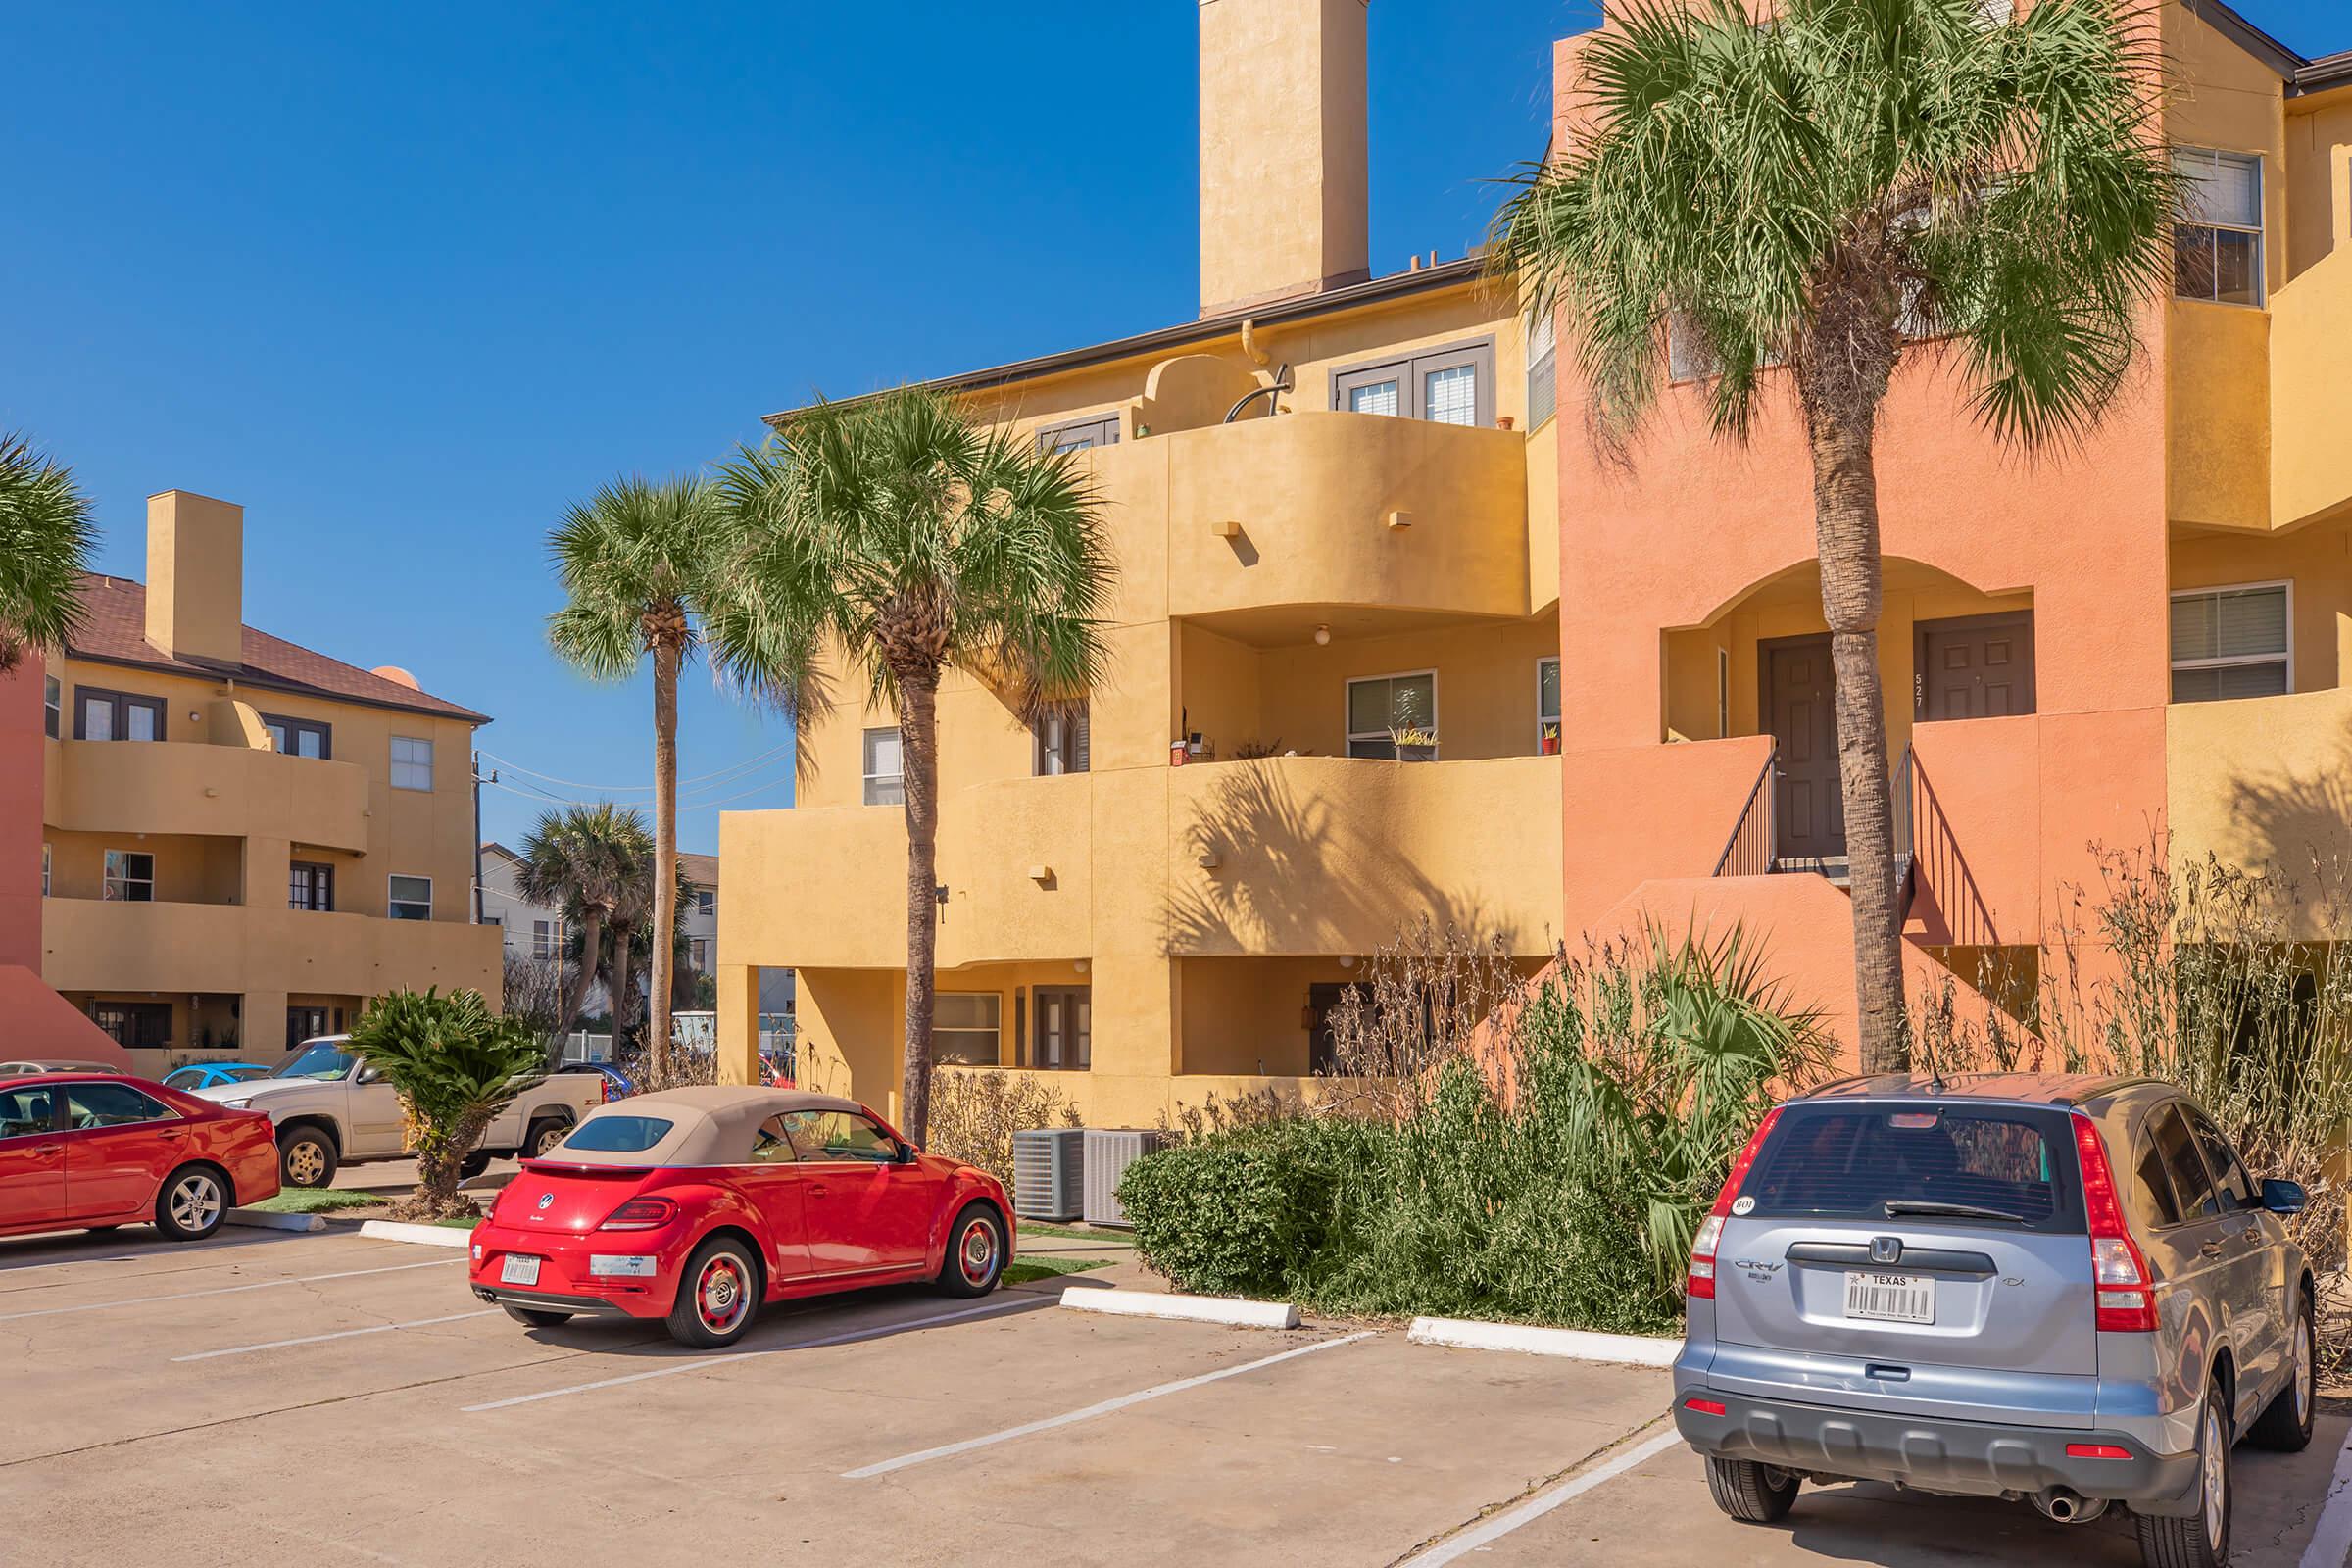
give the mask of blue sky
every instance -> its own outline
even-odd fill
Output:
[[[0,245],[0,428],[24,428],[76,467],[106,529],[99,568],[142,577],[145,495],[177,485],[246,506],[246,620],[359,664],[404,663],[432,691],[497,716],[478,738],[511,784],[558,795],[651,799],[650,685],[591,686],[546,653],[542,623],[557,600],[543,540],[564,506],[615,472],[688,469],[756,435],[763,411],[1153,328],[1196,314],[1195,6],[1192,0],[661,7],[611,4],[358,7],[31,6],[6,15],[0,115],[10,222]],[[1457,257],[1483,230],[1497,176],[1543,149],[1551,39],[1590,23],[1590,0],[1378,0],[1372,14],[1372,246],[1376,272],[1433,248]],[[689,785],[681,844],[715,850],[717,809],[789,804],[788,733],[690,677],[683,703],[681,771]],[[2246,0],[2245,13],[2307,54],[2352,43],[2337,0]],[[545,801],[485,791],[485,833],[513,840]]]

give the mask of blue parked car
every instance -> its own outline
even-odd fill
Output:
[[[230,1085],[268,1076],[272,1069],[266,1066],[243,1062],[205,1062],[186,1065],[168,1073],[161,1081],[168,1087],[187,1091]]]
[[[634,1092],[634,1085],[628,1075],[609,1062],[583,1061],[568,1061],[559,1065],[554,1071],[564,1074],[598,1075],[605,1081],[605,1100],[609,1102],[628,1097]]]

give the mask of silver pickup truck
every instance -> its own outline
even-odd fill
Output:
[[[288,1187],[325,1187],[341,1163],[395,1159],[408,1154],[405,1120],[398,1094],[348,1050],[348,1035],[313,1038],[267,1077],[195,1091],[196,1096],[231,1106],[262,1111],[271,1116],[279,1151],[281,1183]],[[560,1142],[587,1111],[604,1102],[605,1079],[595,1074],[553,1075],[524,1091],[492,1121],[465,1169],[473,1175],[498,1156],[536,1156]]]

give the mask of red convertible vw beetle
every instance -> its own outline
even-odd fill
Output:
[[[14,1077],[0,1071],[0,1236],[65,1229],[106,1230],[150,1219],[164,1237],[177,1242],[211,1236],[231,1206],[268,1200],[278,1192],[277,1153],[269,1117],[258,1112],[232,1109],[147,1080],[103,1070],[45,1072]]]
[[[931,1281],[951,1295],[974,1297],[994,1290],[1013,1247],[1011,1206],[1000,1181],[975,1166],[920,1152],[869,1109],[850,1100],[757,1086],[700,1086],[642,1095],[594,1110],[545,1156],[526,1160],[472,1236],[472,1291],[525,1324],[548,1327],[579,1314],[664,1320],[677,1341],[700,1348],[728,1346],[748,1332],[760,1303],[884,1284]]]

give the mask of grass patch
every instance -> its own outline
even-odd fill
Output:
[[[1075,1259],[1053,1257],[1023,1257],[1008,1265],[1003,1273],[1002,1284],[1016,1285],[1108,1266],[1108,1259]]]
[[[483,1217],[477,1213],[469,1216],[456,1216],[429,1222],[440,1227],[469,1230],[479,1225]]]
[[[1106,1228],[1084,1229],[1065,1225],[1020,1219],[1017,1230],[1022,1237],[1041,1236],[1077,1240],[1098,1241],[1116,1246],[1134,1246],[1134,1238],[1131,1232]]]
[[[297,1188],[282,1190],[271,1198],[245,1206],[264,1212],[298,1214],[319,1213],[351,1208],[382,1206],[391,1200],[381,1195],[354,1190]]]

